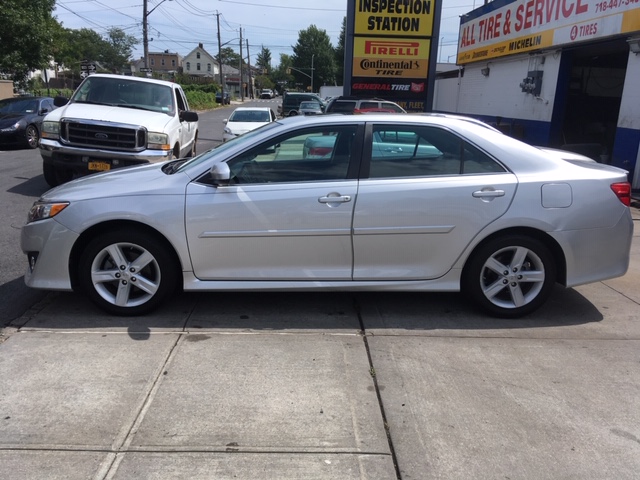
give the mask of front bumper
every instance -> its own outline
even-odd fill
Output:
[[[40,139],[40,152],[44,162],[52,165],[57,168],[89,172],[89,162],[96,162],[108,163],[110,168],[115,168],[152,163],[159,163],[172,159],[173,155],[173,151],[155,150],[145,150],[138,152],[128,152],[67,146],[62,144],[56,140],[46,139]]]
[[[72,248],[79,235],[65,227],[53,219],[47,219],[24,225],[21,231],[21,249],[27,256],[28,266],[24,277],[26,285],[32,288],[67,291],[72,290],[69,268],[69,259]]]

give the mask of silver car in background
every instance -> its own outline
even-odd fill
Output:
[[[623,275],[628,268],[633,225],[629,208],[630,190],[626,171],[593,162],[567,162],[475,122],[438,115],[370,115],[293,117],[273,122],[191,159],[91,175],[48,191],[33,205],[21,235],[21,245],[28,261],[25,283],[32,288],[81,291],[105,311],[119,315],[138,315],[152,311],[174,291],[268,290],[289,291],[328,290],[461,291],[492,316],[515,317],[531,313],[547,299],[556,282],[569,287]]]

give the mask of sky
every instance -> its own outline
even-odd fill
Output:
[[[257,55],[263,46],[271,51],[272,66],[278,66],[281,53],[293,55],[292,47],[297,43],[299,32],[313,25],[327,33],[334,47],[337,45],[343,19],[346,14],[347,0],[148,0],[148,32],[150,52],[170,51],[185,56],[201,43],[212,56],[218,53],[217,26],[217,15],[219,15],[221,43],[239,53],[240,33],[242,28],[243,56],[247,59],[246,45],[248,40],[249,45],[250,63],[254,65]],[[104,36],[110,28],[116,27],[139,40],[139,44],[134,47],[133,58],[143,57],[142,30],[143,0],[57,0],[54,15],[64,27],[72,29],[89,28]],[[484,0],[443,0],[439,40],[438,62],[455,62],[460,16],[481,5]]]

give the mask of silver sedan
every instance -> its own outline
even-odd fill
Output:
[[[28,261],[25,283],[32,288],[82,291],[101,308],[116,315],[139,315],[152,311],[174,291],[269,290],[328,290],[461,291],[492,316],[515,317],[531,313],[546,300],[556,282],[569,287],[623,275],[628,267],[633,225],[629,208],[630,188],[625,171],[598,163],[566,161],[470,120],[439,115],[300,116],[273,122],[193,158],[90,175],[48,191],[32,206],[20,239]]]

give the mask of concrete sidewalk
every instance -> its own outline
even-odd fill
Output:
[[[79,295],[52,294],[8,328],[0,339],[0,479],[324,479],[637,478],[640,467],[640,230],[636,224],[631,267],[626,277],[568,290],[557,288],[550,302],[533,316],[516,321],[498,320],[479,315],[457,294],[216,293],[180,295],[154,316],[139,318],[120,318],[104,315]]]

